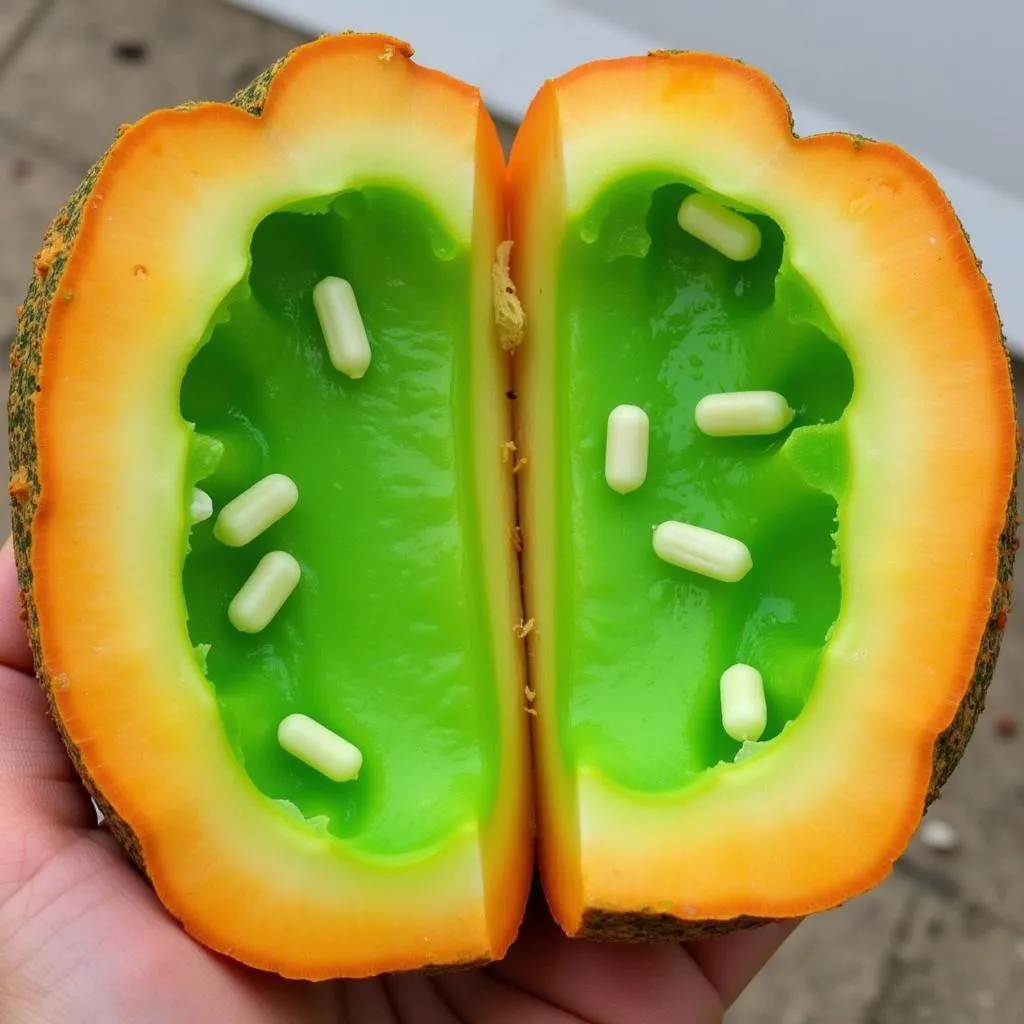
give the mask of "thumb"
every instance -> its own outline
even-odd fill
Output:
[[[24,673],[32,673],[33,667],[32,655],[20,613],[20,596],[14,561],[12,541],[9,537],[0,550],[0,665]]]

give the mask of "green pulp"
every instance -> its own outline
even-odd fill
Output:
[[[266,796],[293,804],[306,819],[368,854],[395,857],[425,849],[480,818],[493,802],[500,740],[479,523],[475,512],[470,380],[470,253],[451,238],[430,208],[410,195],[382,186],[364,188],[266,217],[253,236],[249,278],[236,289],[189,368],[181,390],[181,415],[196,426],[192,474],[214,500],[214,518],[192,528],[183,576],[191,639],[205,659],[231,746],[253,782]],[[373,361],[364,379],[351,380],[332,368],[312,303],[313,285],[331,274],[351,281],[370,339]],[[271,471],[294,479],[300,496],[295,509],[246,547],[230,549],[212,537],[216,509]],[[227,621],[228,604],[264,554],[277,548],[294,554],[303,569],[299,586],[267,628],[256,636],[239,633]],[[305,713],[356,744],[363,754],[363,769],[355,782],[334,783],[281,750],[275,734],[280,720],[292,712]]]
[[[740,749],[722,728],[719,686],[721,672],[736,662],[750,663],[762,673],[768,701],[767,741],[800,713],[813,687],[822,648],[838,614],[841,591],[836,545],[837,507],[846,479],[846,443],[840,419],[853,391],[853,371],[819,302],[785,258],[785,241],[778,224],[751,211],[762,232],[762,249],[751,262],[734,263],[679,228],[675,214],[690,188],[652,173],[616,183],[567,229],[559,256],[555,393],[557,566],[555,639],[559,732],[566,761],[593,768],[622,787],[645,793],[672,792]],[[652,549],[652,528],[667,519],[688,522],[738,538],[749,546],[755,566],[740,583],[717,582],[662,562]],[[705,393],[772,389],[784,395],[797,414],[793,424],[777,436],[722,439],[704,436],[694,425],[694,406]],[[603,479],[607,416],[618,404],[638,404],[650,417],[649,469],[645,485],[627,496],[613,492]]]

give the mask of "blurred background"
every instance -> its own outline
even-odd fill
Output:
[[[393,32],[415,44],[418,59],[480,85],[508,140],[539,82],[586,59],[664,48],[708,49],[738,57],[765,69],[789,95],[800,132],[839,128],[899,142],[930,166],[954,201],[992,282],[1012,350],[1024,358],[1024,65],[1020,57],[1024,7],[1014,0],[865,0],[843,5],[812,0],[519,0],[513,5],[464,0],[381,0],[371,3],[318,0],[0,0],[0,343],[7,347],[43,229],[90,164],[109,144],[118,126],[158,107],[193,99],[225,99],[288,49],[318,32],[349,27]],[[1019,1024],[1024,1021],[1024,742],[1018,734],[1024,707],[1024,618],[1011,619],[989,705],[965,760],[888,882],[864,897],[806,923],[728,1015],[729,1024]]]

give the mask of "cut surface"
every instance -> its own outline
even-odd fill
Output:
[[[946,200],[923,170],[897,149],[836,136],[796,141],[781,97],[759,73],[719,57],[660,54],[586,66],[544,87],[529,111],[512,154],[514,270],[529,328],[516,365],[520,447],[531,462],[520,482],[527,606],[538,622],[530,653],[537,708],[541,864],[548,901],[564,929],[637,938],[672,923],[682,935],[758,918],[795,916],[832,906],[883,878],[913,832],[929,789],[935,743],[968,693],[993,604],[1014,465],[1012,392],[992,301]],[[713,530],[748,546],[753,568],[723,583],[666,563],[652,550],[651,530],[668,520]],[[712,437],[696,428],[695,406],[707,393],[778,391],[797,415],[771,436]],[[649,477],[633,494],[615,494],[603,480],[604,421],[622,402],[641,406],[650,416]],[[739,744],[723,728],[719,677],[735,663],[747,663],[763,675],[768,722],[759,744]],[[679,226],[678,209],[697,193],[757,224],[761,241],[728,257]]]
[[[300,500],[289,514],[243,549],[221,545],[207,524],[194,528],[184,577],[192,642],[210,647],[205,660],[230,737],[245,770],[264,794],[287,803],[367,855],[409,855],[428,849],[493,807],[500,765],[489,753],[500,748],[500,710],[493,682],[494,651],[473,492],[476,484],[471,407],[458,393],[471,346],[471,255],[421,202],[393,189],[366,187],[317,204],[324,212],[274,213],[255,230],[248,290],[227,308],[227,317],[191,364],[182,392],[182,414],[202,436],[223,444],[224,456],[202,484],[219,508],[253,480],[278,472],[295,481]],[[371,341],[373,359],[365,377],[353,381],[332,367],[311,297],[314,285],[333,274],[351,282]],[[255,637],[242,635],[228,623],[224,610],[261,555],[284,546],[302,564],[302,582],[272,625]],[[307,714],[357,745],[365,762],[359,781],[340,787],[279,749],[277,724],[293,711]]]
[[[739,746],[722,731],[718,687],[722,671],[737,660],[758,664],[767,682],[771,715],[766,740],[795,719],[810,693],[826,634],[839,612],[839,573],[833,562],[834,500],[803,479],[785,447],[789,433],[769,438],[711,439],[697,429],[693,410],[708,392],[778,389],[800,413],[790,431],[838,420],[851,394],[852,375],[844,354],[791,301],[777,300],[775,282],[782,260],[782,233],[760,217],[765,243],[756,260],[737,264],[678,228],[675,213],[691,190],[648,175],[618,182],[582,217],[568,223],[558,267],[557,347],[553,372],[561,395],[556,412],[558,501],[557,677],[573,683],[559,691],[562,752],[628,788],[652,793],[677,790],[703,769],[733,758]],[[681,521],[737,539],[752,551],[753,570],[729,585],[667,564],[652,552],[651,528],[667,519]],[[610,410],[623,403],[641,404],[651,423],[647,480],[626,498],[608,489],[603,474],[604,422]],[[788,266],[786,287],[797,293],[805,286]],[[836,491],[844,484],[843,466],[834,463]],[[836,433],[836,452],[837,460],[846,442]]]
[[[216,104],[152,115],[124,133],[63,214],[59,261],[30,295],[19,341],[11,444],[33,484],[19,515],[21,573],[40,667],[66,738],[85,777],[170,910],[204,943],[248,963],[292,976],[322,979],[500,957],[518,928],[532,866],[519,647],[511,627],[521,616],[511,534],[513,485],[499,454],[509,435],[507,357],[494,335],[491,269],[505,229],[501,152],[476,91],[411,63],[407,46],[387,37],[350,35],[303,47],[241,95],[245,111]],[[330,273],[347,277],[357,290],[374,352],[364,379],[353,380],[331,367],[312,307],[312,287]],[[286,475],[299,489],[296,505],[241,547],[224,546],[212,533],[224,504],[271,472]],[[242,633],[228,623],[228,606],[262,557],[272,550],[297,558],[301,578],[259,634]],[[363,752],[358,779],[333,782],[280,747],[278,727],[292,713],[305,714]],[[209,519],[193,513],[197,482],[215,506]]]

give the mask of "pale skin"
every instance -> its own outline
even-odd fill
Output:
[[[476,970],[320,984],[293,983],[246,969],[200,948],[167,913],[103,827],[97,828],[92,808],[64,751],[35,678],[25,634],[17,615],[18,595],[10,542],[0,552],[0,1019],[11,1024],[176,1024],[208,1021],[223,1024],[565,1024],[715,1024],[791,931],[793,924],[773,925],[697,943],[643,947],[592,943],[564,938],[540,906],[531,910],[518,941],[503,962]]]

